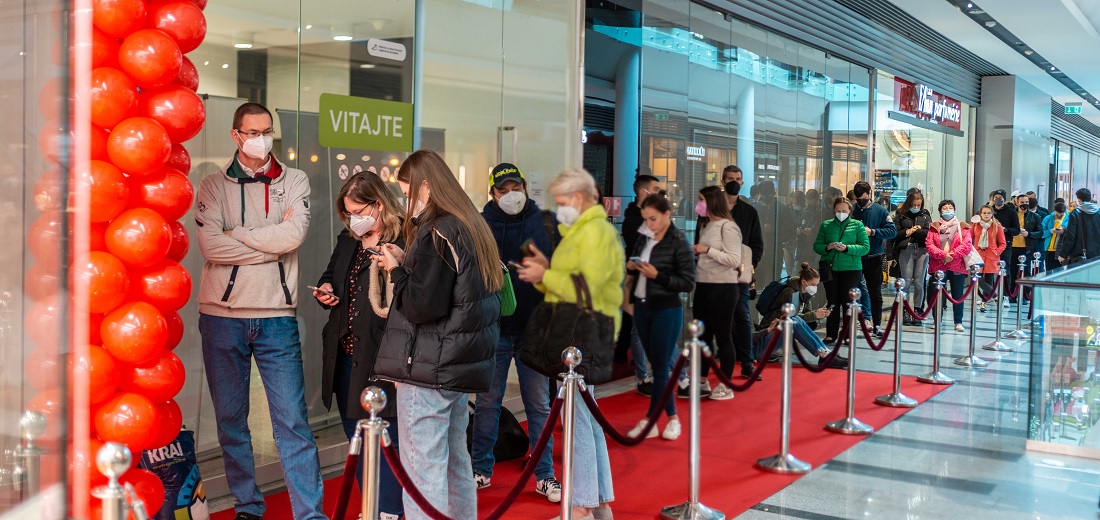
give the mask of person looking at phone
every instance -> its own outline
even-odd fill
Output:
[[[388,397],[387,406],[379,416],[389,421],[388,432],[395,446],[400,446],[399,423],[396,412],[397,390],[392,382],[375,379],[373,371],[394,294],[394,287],[390,277],[372,257],[380,254],[378,248],[384,243],[405,244],[401,232],[403,216],[398,200],[378,176],[368,172],[360,172],[351,177],[342,187],[336,199],[337,216],[345,228],[338,236],[327,268],[318,281],[312,296],[329,312],[329,319],[322,330],[323,362],[321,392],[323,404],[330,409],[334,393],[344,432],[351,440],[358,420],[370,417],[358,403],[361,394],[367,386],[379,386]],[[396,519],[403,515],[402,490],[388,464],[381,464],[379,481],[379,507],[381,520]]]
[[[645,238],[636,244],[632,259],[626,265],[628,276],[626,285],[633,307],[636,328],[652,367],[654,390],[647,415],[657,412],[661,392],[669,380],[671,368],[669,361],[677,343],[683,323],[683,313],[680,294],[691,292],[694,287],[696,272],[694,255],[683,233],[671,221],[671,204],[662,193],[648,196],[640,205],[644,222],[641,232]],[[674,400],[668,399],[664,411],[670,420],[661,435],[666,440],[676,440],[682,431]],[[629,434],[634,437],[641,432],[648,420],[643,419]],[[658,431],[654,428],[649,435],[656,436]]]
[[[616,361],[625,361],[626,350],[629,349],[636,378],[636,390],[641,394],[648,397],[653,393],[653,385],[644,350],[634,325],[631,313],[624,313],[622,325],[616,347]],[[622,223],[622,234],[624,245],[624,254],[629,257],[633,252],[636,244],[642,236],[639,230],[644,225],[640,207],[642,201],[648,196],[661,191],[660,182],[657,177],[640,173],[635,178],[633,185],[635,198],[624,210],[624,217]]]
[[[812,300],[820,286],[820,274],[806,262],[802,262],[798,276],[791,277],[773,300],[772,309],[761,316],[760,327],[765,328],[782,317],[782,306],[788,303],[794,304],[796,311],[792,317],[794,343],[800,345],[812,354],[819,357],[820,365],[828,355],[829,349],[819,336],[814,332],[821,320],[829,318],[833,311],[828,307],[813,309]],[[833,368],[847,368],[848,360],[838,355],[829,366]],[[781,353],[778,348],[768,362],[779,362]]]
[[[925,239],[933,219],[925,204],[921,191],[910,191],[894,216],[894,222],[897,227],[897,235],[892,242],[892,257],[898,262],[900,276],[908,281],[910,305],[919,312],[923,312],[925,297],[925,281],[927,273],[927,250],[925,246]],[[921,326],[921,321],[913,318],[906,312],[903,319],[903,325]]]
[[[490,389],[477,394],[473,422],[471,451],[474,480],[478,490],[490,487],[495,462],[493,450],[497,440],[501,405],[507,388],[509,369],[514,359],[518,378],[520,394],[528,422],[528,434],[532,453],[547,422],[550,406],[549,378],[527,367],[520,359],[524,331],[532,311],[545,298],[532,284],[520,283],[518,271],[524,256],[537,250],[550,254],[551,243],[543,225],[543,212],[534,201],[527,197],[527,183],[521,170],[512,163],[500,163],[490,173],[489,201],[483,206],[482,215],[492,231],[502,261],[508,263],[517,304],[514,314],[500,318],[500,337],[495,350],[495,369]],[[553,473],[552,438],[539,461],[535,461],[536,492],[545,496],[551,502],[560,502],[561,486]]]
[[[851,218],[851,203],[846,197],[838,197],[831,203],[835,217],[822,222],[814,244],[814,251],[821,256],[821,264],[824,269],[828,269],[828,275],[823,275],[828,302],[834,309],[827,319],[825,343],[830,343],[836,339],[839,331],[840,317],[846,313],[840,311],[847,308],[850,302],[848,294],[850,289],[859,288],[862,278],[862,258],[869,250],[869,237],[862,223]]]

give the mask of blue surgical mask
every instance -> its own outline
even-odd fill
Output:
[[[948,211],[941,213],[941,214],[944,220],[950,220],[954,218],[955,214],[953,211]]]
[[[913,214],[918,214],[921,212],[921,208],[912,207],[908,210]]]

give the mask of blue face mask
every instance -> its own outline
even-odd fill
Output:
[[[916,208],[912,207],[908,210],[913,214],[917,214],[921,212],[921,208]]]
[[[954,218],[955,214],[953,211],[946,211],[948,212],[944,212],[941,214],[944,220],[950,220]]]

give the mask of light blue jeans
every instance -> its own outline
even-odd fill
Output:
[[[293,317],[259,318],[229,318],[200,314],[199,323],[206,376],[216,416],[218,437],[221,446],[228,485],[237,502],[236,512],[263,516],[265,509],[264,497],[255,482],[255,465],[248,422],[251,363],[250,358],[254,358],[266,391],[274,437],[290,498],[293,517],[297,519],[325,519],[322,509],[323,489],[316,444],[307,420],[307,410],[304,398],[304,378],[297,319]]]
[[[604,431],[595,419],[582,399],[577,395],[577,404],[574,441],[574,496],[573,503],[574,507],[593,508],[614,500],[612,476]],[[596,387],[589,385],[588,389],[592,396],[596,397]]]
[[[800,316],[795,316],[793,319],[792,341],[795,349],[799,344],[816,357],[822,352],[828,352],[829,350],[822,339],[818,336]],[[773,336],[782,334],[781,329],[777,327],[753,347],[762,355]],[[776,348],[773,352],[773,356],[782,356],[782,336],[780,336]]]
[[[494,379],[489,391],[477,394],[475,411],[473,419],[472,462],[474,473],[491,477],[495,461],[493,450],[498,437],[500,410],[506,389],[510,365],[514,359],[516,365],[521,397],[528,422],[529,450],[533,451],[546,424],[550,409],[549,378],[525,366],[520,360],[522,337],[501,335],[495,351],[495,365]],[[538,480],[554,477],[552,454],[553,437],[551,437],[546,449],[537,463],[534,474]]]
[[[412,482],[436,509],[455,520],[477,520],[476,488],[472,474],[471,459],[466,447],[466,428],[469,420],[468,393],[430,389],[402,383],[397,394],[400,446],[400,458]],[[430,518],[404,493],[405,519],[417,520]]]

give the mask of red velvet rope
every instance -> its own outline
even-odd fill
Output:
[[[924,312],[923,314],[918,314],[906,299],[905,304],[904,302],[906,312],[912,317],[918,320],[922,320],[926,319],[930,315],[931,315],[934,309],[934,304],[939,302],[933,301]]]
[[[1001,290],[1002,280],[1000,276],[998,275],[995,280],[996,280],[995,284],[993,288],[990,292],[988,296],[982,295],[979,289],[979,296],[983,303],[987,303],[992,300],[996,299]]]
[[[977,282],[971,282],[968,287],[965,293],[957,300],[953,299],[948,292],[946,288],[942,289],[944,297],[952,304],[961,304],[965,302],[977,285]]]
[[[635,446],[643,442],[655,426],[658,418],[677,387],[679,373],[688,359],[681,354],[671,372],[671,376],[668,383],[662,392],[654,413],[647,417],[647,423],[641,432],[635,437],[631,437],[620,432],[610,423],[599,408],[594,398],[586,386],[580,387],[580,394],[593,416],[612,440],[621,445],[628,447]]]
[[[810,363],[804,356],[800,349],[792,345],[792,350],[806,369],[812,373],[820,373],[828,369],[839,354],[840,348],[844,343],[844,340],[848,332],[850,320],[842,320],[843,325],[834,343],[834,347],[830,353],[824,358],[819,358],[818,364]]]
[[[886,344],[897,320],[899,305],[896,301],[893,305],[891,315],[883,332],[883,336],[881,341],[877,342],[871,339],[873,330],[869,329],[866,324],[861,313],[860,325],[864,335],[864,338],[870,348],[875,351],[880,351]]]
[[[1007,294],[1010,299],[1016,299],[1019,294],[1021,286],[1017,285],[1014,289]]]
[[[556,423],[560,415],[564,400],[559,397],[553,401],[546,425],[542,432],[531,455],[530,463],[526,464],[518,480],[503,501],[487,516],[485,520],[499,520],[515,502],[523,488],[532,476],[536,466],[533,462],[541,458],[552,436],[553,428],[550,426]],[[452,520],[433,506],[423,495],[411,480],[400,459],[400,455],[393,446],[383,443],[382,451],[396,478],[405,491],[425,514],[433,520]]]
[[[334,520],[343,520],[346,516],[349,501],[351,492],[351,487],[355,481],[355,476],[361,456],[357,454],[353,454],[349,453],[346,460],[345,467],[343,471],[341,485],[337,501],[333,515],[330,517]]]
[[[716,375],[720,382],[734,391],[740,392],[749,389],[758,379],[766,367],[766,360],[770,358],[779,342],[780,334],[774,334],[761,357],[762,361],[758,363],[748,381],[743,384],[734,383],[720,370],[716,370]],[[713,354],[705,353],[704,356],[710,360],[714,360]]]

